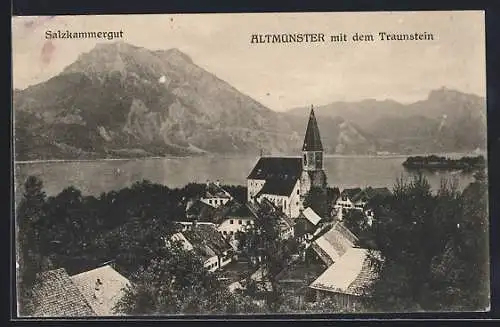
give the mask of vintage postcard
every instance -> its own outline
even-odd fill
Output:
[[[221,315],[471,311],[490,311],[486,121],[485,19],[483,11],[190,14],[12,17],[13,115],[15,162],[15,240],[17,280],[16,300],[18,317],[119,317],[163,315]]]

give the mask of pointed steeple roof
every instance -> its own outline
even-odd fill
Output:
[[[323,151],[323,149],[321,140],[319,130],[315,116],[313,106],[311,106],[311,110],[307,127],[304,142],[302,151]]]

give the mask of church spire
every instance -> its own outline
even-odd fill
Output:
[[[322,143],[321,140],[319,130],[316,119],[314,113],[314,109],[311,104],[311,110],[307,127],[304,142],[302,151],[323,151]]]

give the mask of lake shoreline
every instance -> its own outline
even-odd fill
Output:
[[[244,154],[242,155],[220,155],[210,154],[212,155],[196,156],[156,156],[144,157],[122,158],[109,158],[87,159],[59,159],[37,160],[14,161],[14,165],[34,164],[57,163],[86,162],[96,162],[119,161],[138,161],[156,159],[168,159],[166,160],[179,159],[210,158],[230,159],[233,158],[259,158],[259,155]],[[474,152],[466,152],[462,153],[454,152],[449,153],[437,153],[415,154],[386,154],[382,155],[364,154],[326,154],[324,158],[368,158],[373,159],[396,158],[405,158],[415,156],[442,155],[464,156],[472,154]],[[297,157],[301,156],[293,155],[274,154],[272,155],[264,155],[267,156]],[[486,152],[481,154],[486,156]]]

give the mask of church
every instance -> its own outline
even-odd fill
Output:
[[[327,181],[326,175],[323,166],[323,158],[324,152],[316,119],[312,106],[302,149],[302,156],[298,157],[274,157],[272,156],[260,157],[258,161],[247,178],[247,198],[249,202],[259,202],[264,198],[268,199],[284,212],[289,218],[297,218],[302,210],[304,210],[304,200],[311,188],[316,188],[326,195]]]

